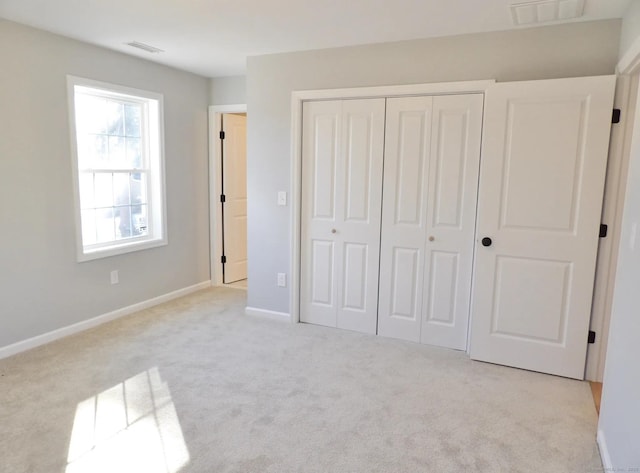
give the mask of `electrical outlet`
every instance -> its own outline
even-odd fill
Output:
[[[119,271],[117,270],[112,270],[110,274],[110,281],[112,285],[118,284],[119,282]]]
[[[287,192],[285,191],[279,191],[278,194],[278,206],[286,206],[287,204]]]
[[[277,286],[280,287],[286,287],[286,273],[278,273],[277,276]]]

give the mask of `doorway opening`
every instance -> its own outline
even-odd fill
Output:
[[[246,163],[246,105],[210,106],[210,170],[211,272],[211,280],[214,285],[244,289],[248,288],[247,269],[247,196]]]

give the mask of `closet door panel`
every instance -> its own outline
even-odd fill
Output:
[[[433,120],[427,208],[428,218],[426,232],[425,271],[423,291],[425,297],[421,330],[421,342],[462,350],[466,348],[469,316],[479,165],[482,127],[483,95],[479,94],[434,97]]]
[[[300,313],[301,321],[311,323],[371,333],[376,331],[380,220],[381,206],[385,99],[365,99],[340,101],[308,102],[303,104],[303,128],[301,248],[301,282]]]
[[[387,99],[385,142],[384,195],[382,219],[378,331],[380,335],[419,342],[421,325],[423,273],[427,211],[427,194],[433,97],[411,97]]]
[[[338,225],[337,204],[340,199],[337,184],[337,171],[340,159],[341,115],[342,105],[340,101],[304,103],[303,110],[302,214],[301,237],[301,305],[300,318],[304,322],[336,327],[337,304],[336,263],[340,261],[341,247],[337,245],[332,230]]]
[[[384,141],[384,127],[385,99],[366,99],[342,101],[342,119],[341,166],[338,173],[338,184],[340,191],[339,224],[336,228],[336,237],[341,246],[341,262],[342,274],[339,279],[338,292],[340,303],[337,315],[337,327],[375,334],[377,322],[377,295],[379,263]]]

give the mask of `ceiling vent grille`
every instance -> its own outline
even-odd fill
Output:
[[[125,43],[126,45],[143,50],[147,52],[155,54],[164,52],[164,50],[162,50],[153,46],[143,43],[135,41],[127,43]]]
[[[567,20],[581,17],[584,13],[584,0],[537,0],[518,3],[511,5],[511,10],[513,22],[517,26],[531,25],[539,23]]]

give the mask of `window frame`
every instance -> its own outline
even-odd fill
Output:
[[[168,245],[166,215],[166,190],[165,175],[163,95],[159,93],[68,75],[67,82],[71,161],[72,166],[77,262],[83,262]],[[82,211],[80,197],[80,176],[84,170],[79,169],[78,140],[76,125],[76,87],[93,89],[104,97],[143,104],[142,133],[147,142],[144,146],[147,150],[146,162],[140,169],[148,175],[147,184],[147,217],[148,235],[141,237],[133,237],[104,243],[84,244],[82,229]],[[107,171],[96,166],[95,171]],[[121,168],[114,168],[113,172],[121,172]],[[151,124],[157,120],[157,128]]]

